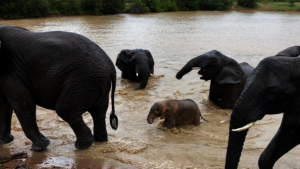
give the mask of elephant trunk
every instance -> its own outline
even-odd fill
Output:
[[[251,89],[248,89],[248,91],[243,91],[236,103],[231,116],[229,131],[229,137],[227,149],[225,169],[237,169],[243,148],[243,147],[248,130],[256,121],[262,119],[264,116],[265,109],[261,106],[266,104],[260,98],[258,94]],[[250,99],[252,98],[258,98],[256,99]]]
[[[237,132],[232,131],[232,129],[235,129],[234,125],[230,124],[229,140],[228,143],[227,149],[226,160],[225,169],[236,169],[238,168],[238,164],[241,156],[241,151],[242,153],[244,143],[248,130]]]
[[[150,125],[151,124],[153,123],[156,117],[153,112],[151,112],[148,114],[147,121]]]
[[[136,75],[138,76],[140,84],[139,87],[134,89],[135,90],[144,89],[146,86],[148,82],[148,79],[150,75],[150,71],[148,67],[147,68],[139,69],[138,68],[136,72],[138,72]]]
[[[199,66],[199,63],[200,57],[199,56],[192,59],[188,62],[186,64],[176,75],[176,77],[177,79],[181,79],[183,76],[191,71],[193,67],[195,67]]]

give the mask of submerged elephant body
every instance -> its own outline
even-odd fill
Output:
[[[19,120],[25,134],[32,142],[32,150],[41,150],[47,147],[50,142],[38,129],[36,121],[36,105],[49,109],[55,110],[60,117],[67,122],[73,130],[77,138],[75,145],[76,148],[81,149],[88,148],[94,141],[108,141],[105,120],[107,110],[109,102],[109,93],[112,85],[112,91],[111,96],[112,102],[111,125],[115,130],[117,127],[117,118],[114,111],[114,94],[116,83],[116,72],[113,63],[104,51],[97,45],[86,37],[78,34],[58,31],[52,32],[32,32],[21,28],[10,26],[0,25],[0,39],[1,43],[0,50],[0,76],[1,80],[0,87],[0,144],[8,143],[14,139],[10,132],[10,127],[13,109]],[[84,122],[81,115],[87,111],[91,112],[94,122],[94,137],[91,131]]]
[[[300,144],[300,58],[296,56],[300,55],[300,46],[296,46],[285,49],[277,54],[277,55],[263,59],[248,78],[245,86],[232,112],[229,131],[229,139],[227,149],[226,162],[225,169],[237,169],[244,143],[248,130],[257,120],[261,120],[266,114],[276,114],[283,113],[282,123],[275,136],[261,155],[259,159],[259,168],[264,169],[271,169],[279,158],[296,146]]]
[[[247,63],[238,63],[234,60],[224,55],[218,51],[213,50],[190,60],[177,74],[175,78],[180,79],[187,73],[194,69],[200,69],[198,74],[203,76],[199,78],[206,81],[211,79],[209,94],[209,99],[223,109],[232,109],[235,103],[243,89],[246,81],[248,77],[254,68]]]
[[[200,125],[200,117],[206,121],[201,115],[201,114],[200,110],[198,106],[193,100],[188,99],[184,100],[169,100],[158,102],[155,103],[151,108],[147,118],[147,123],[152,124],[157,117],[160,117],[160,119],[165,119],[164,123],[167,128],[172,128],[176,126],[177,125],[188,125],[193,124],[197,126]]]
[[[140,83],[139,87],[135,88],[134,90],[144,89],[147,85],[149,76],[153,76],[154,70],[154,66],[155,64],[153,58],[151,54],[148,50],[139,49],[131,50],[126,49],[121,51],[118,55],[116,62],[116,65],[122,72],[121,78],[128,79],[134,82],[138,82]]]

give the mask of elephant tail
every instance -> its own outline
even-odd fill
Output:
[[[110,124],[112,128],[112,129],[117,130],[118,126],[118,119],[115,113],[114,100],[115,91],[116,85],[116,71],[113,71],[112,75],[111,76],[112,88],[111,95],[112,111],[110,115]]]

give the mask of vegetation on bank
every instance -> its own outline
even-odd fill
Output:
[[[300,2],[294,2],[291,6],[291,3],[287,2],[276,2],[272,3],[259,3],[258,6],[257,10],[266,11],[279,11],[292,12],[296,11],[300,12]]]
[[[233,3],[233,0],[182,0],[126,0],[126,3],[131,3],[129,8],[127,8],[127,12],[133,13],[154,12],[159,12],[178,11],[186,11],[207,10],[223,10],[230,9]]]
[[[124,11],[125,7],[125,0],[0,0],[0,17],[8,19],[28,18],[33,17],[43,17],[51,15],[69,15],[90,14],[94,15],[109,14],[115,14]]]
[[[225,10],[229,9],[240,10],[251,9],[263,11],[300,11],[300,0],[279,0],[285,2],[277,2],[277,0],[234,0],[216,0],[0,0],[0,18],[11,19],[41,17],[52,15],[76,15],[87,14],[94,15],[113,14],[125,12],[134,13],[160,12],[175,11],[185,11],[208,10]]]

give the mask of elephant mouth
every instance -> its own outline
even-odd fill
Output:
[[[203,68],[197,72],[199,73],[197,74],[202,75],[200,78],[200,79],[204,80],[208,81],[206,80],[211,80],[211,76],[210,78],[209,73],[207,70],[208,69]]]

